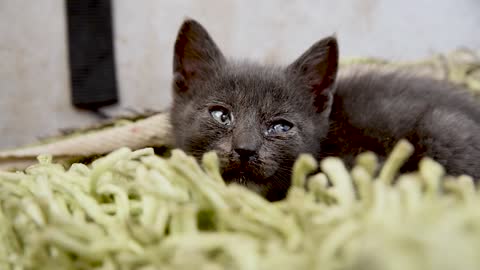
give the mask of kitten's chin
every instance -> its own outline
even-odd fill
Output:
[[[222,175],[224,179],[227,184],[237,184],[243,186],[256,193],[262,196],[265,196],[268,191],[268,189],[267,185],[256,182],[251,176],[248,176],[244,174],[238,174],[234,175],[230,173],[226,173]]]
[[[246,187],[248,189],[262,196],[264,196],[267,194],[268,190],[266,186],[265,185],[261,185],[250,181],[246,181],[245,183],[244,181],[242,185]]]
[[[241,185],[263,197],[270,201],[276,201],[284,199],[288,191],[289,183],[280,181],[275,184],[274,179],[268,178],[259,178],[251,175],[249,176],[244,172],[238,173],[234,173],[231,171],[222,174],[224,179],[227,184],[236,184]]]

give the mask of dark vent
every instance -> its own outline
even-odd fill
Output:
[[[72,95],[72,102],[74,106],[85,109],[96,110],[101,107],[118,102],[117,85],[116,81],[113,43],[112,10],[112,5],[110,0],[66,0],[68,32],[69,58]]]

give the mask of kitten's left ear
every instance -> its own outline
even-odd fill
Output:
[[[334,90],[334,85],[338,68],[339,54],[338,44],[335,36],[331,36],[318,41],[313,45],[287,68],[287,71],[296,76],[311,89],[312,92],[315,96],[315,105],[319,111],[323,111],[331,102]]]
[[[186,92],[195,80],[206,78],[211,75],[217,66],[223,64],[225,60],[223,55],[204,27],[199,23],[192,19],[186,19],[183,23],[178,32],[174,48],[173,70],[174,74],[174,88],[177,92]]]

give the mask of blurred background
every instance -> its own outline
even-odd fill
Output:
[[[83,26],[77,29],[68,24],[72,11],[67,8],[67,3],[87,3],[92,10],[100,6],[101,1],[27,0],[0,0],[0,149],[14,147],[33,142],[38,138],[56,134],[61,129],[82,127],[99,122],[103,116],[113,116],[134,110],[165,110],[171,99],[170,90],[171,68],[173,46],[178,27],[186,16],[196,19],[205,26],[226,55],[233,57],[244,57],[270,63],[287,63],[295,58],[317,40],[335,32],[340,42],[341,57],[377,57],[392,60],[412,60],[450,51],[460,47],[480,49],[480,0],[335,0],[170,0],[113,0],[104,2],[111,2],[112,47],[113,51],[112,66],[97,71],[97,78],[108,77],[109,83],[95,81],[91,90],[107,88],[108,102],[97,104],[100,112],[94,113],[73,106],[72,82],[73,78],[72,60],[81,62],[84,36],[77,30],[82,28],[110,30],[103,27],[108,16],[99,21],[97,15],[83,16]],[[109,45],[108,38],[98,42],[87,42],[94,51]]]

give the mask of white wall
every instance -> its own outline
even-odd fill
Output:
[[[445,52],[461,46],[480,49],[480,0],[339,0],[335,1],[327,0],[179,0],[114,0],[115,43],[121,104],[108,110],[112,115],[121,112],[126,108],[141,109],[164,109],[170,101],[170,78],[173,44],[178,27],[185,16],[197,19],[208,29],[226,55],[256,59],[261,61],[285,63],[293,59],[316,40],[335,32],[339,38],[342,56],[374,56],[397,60],[424,57],[436,52]],[[37,137],[52,134],[61,128],[82,126],[97,121],[95,117],[87,113],[76,111],[70,106],[64,6],[64,0],[0,0],[0,149],[30,142]]]

